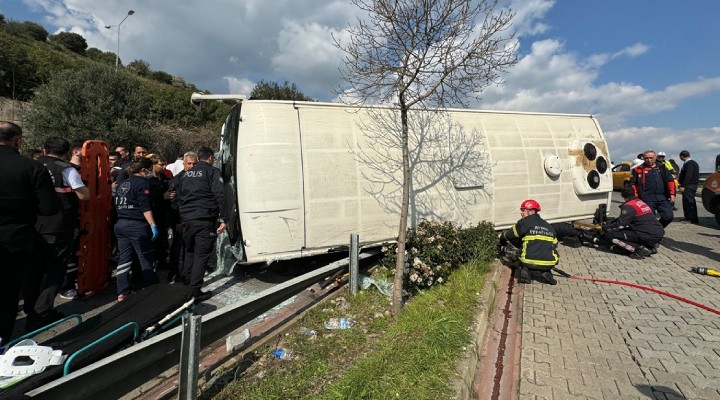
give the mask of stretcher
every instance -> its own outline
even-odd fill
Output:
[[[24,393],[95,362],[135,343],[149,338],[178,323],[183,314],[192,307],[193,299],[187,300],[187,286],[161,283],[144,289],[128,297],[125,301],[117,303],[95,316],[83,321],[80,315],[72,315],[14,340],[6,348],[6,354],[15,346],[34,337],[58,324],[74,319],[80,323],[70,329],[38,344],[55,351],[60,350],[64,357],[61,362],[48,363],[41,372],[10,383],[6,382],[5,388],[0,388],[0,399],[26,399]],[[17,352],[20,356],[15,364],[22,364],[22,353],[39,352],[46,353],[42,350],[28,347]],[[59,355],[55,354],[55,358],[49,357],[41,358],[57,360]],[[27,366],[17,365],[18,368]]]

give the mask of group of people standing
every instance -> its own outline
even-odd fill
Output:
[[[0,177],[0,245],[0,257],[12,267],[4,269],[5,274],[2,281],[2,303],[0,307],[0,337],[6,343],[12,332],[21,295],[23,299],[23,308],[26,314],[26,330],[31,331],[64,317],[53,307],[57,295],[67,298],[74,298],[77,294],[75,287],[78,270],[78,243],[80,232],[78,211],[80,202],[90,199],[90,193],[79,175],[79,158],[70,156],[75,154],[69,142],[61,137],[51,137],[45,141],[41,154],[37,154],[32,158],[23,157],[18,153],[22,140],[22,129],[16,124],[0,120],[0,162],[3,173]]]
[[[80,231],[79,202],[90,200],[90,192],[81,179],[80,170],[82,145],[70,145],[67,140],[57,137],[47,139],[41,151],[35,150],[21,156],[22,128],[16,124],[0,120],[0,170],[5,171],[0,176],[0,258],[8,265],[24,267],[3,269],[4,274],[0,284],[0,346],[11,339],[21,297],[26,315],[25,331],[31,331],[65,317],[53,307],[57,294],[69,300],[77,296],[76,283],[78,268],[77,256]],[[156,268],[164,263],[169,250],[169,277],[172,282],[188,285],[188,297],[198,302],[206,300],[213,294],[201,290],[208,262],[213,254],[217,235],[225,229],[225,192],[220,170],[212,166],[215,158],[212,149],[204,147],[195,152],[188,152],[172,166],[177,173],[169,173],[166,159],[160,154],[148,154],[147,147],[138,145],[130,155],[122,145],[109,154],[114,210],[112,229],[116,242],[118,260],[117,273],[117,300],[123,302],[131,293],[131,272],[135,263],[142,287],[158,283]],[[168,245],[168,231],[173,233],[172,245]]]
[[[215,157],[211,148],[203,147],[196,152],[188,152],[183,155],[181,164],[183,168],[175,174],[167,173],[165,158],[156,154],[147,154],[147,148],[137,145],[134,150],[134,158],[125,168],[121,167],[113,184],[113,199],[116,216],[114,231],[117,241],[118,263],[116,276],[117,282],[118,301],[124,301],[131,292],[130,276],[135,259],[140,266],[143,287],[158,283],[156,268],[160,265],[169,269],[168,279],[172,282],[188,285],[188,296],[199,302],[210,298],[212,293],[201,291],[203,278],[213,253],[217,235],[225,230],[225,197],[223,181],[219,170],[212,166]],[[121,161],[124,148],[120,147],[115,150]],[[168,231],[172,231],[172,242],[168,247]],[[165,263],[169,248],[169,263]]]
[[[665,227],[673,221],[673,209],[677,192],[682,193],[682,201],[684,220],[694,224],[698,224],[697,204],[695,199],[699,182],[699,166],[696,161],[691,159],[689,151],[683,150],[678,154],[683,164],[679,171],[677,165],[665,159],[666,155],[664,152],[656,152],[652,150],[646,150],[642,155],[643,163],[633,167],[631,171],[630,185],[633,189],[636,196],[646,203],[651,209],[659,215],[661,224]]]

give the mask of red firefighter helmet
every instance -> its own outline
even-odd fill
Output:
[[[540,204],[536,201],[532,199],[528,199],[524,201],[523,201],[520,207],[521,211],[523,209],[536,209],[537,211],[541,211],[541,209]]]

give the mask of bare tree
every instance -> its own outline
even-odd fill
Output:
[[[340,73],[349,86],[339,90],[346,102],[363,105],[371,102],[396,103],[399,114],[402,155],[402,200],[397,247],[398,254],[394,280],[392,313],[396,316],[402,308],[403,274],[411,176],[408,133],[409,127],[409,110],[413,108],[424,109],[458,106],[467,107],[469,98],[478,98],[483,89],[498,80],[501,73],[517,62],[514,36],[507,31],[514,15],[511,10],[498,8],[498,0],[352,0],[353,4],[366,14],[367,18],[357,18],[356,25],[348,27],[349,42],[344,44],[339,37],[334,37],[335,45],[344,52],[344,64]]]

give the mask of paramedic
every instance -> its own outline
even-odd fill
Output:
[[[130,272],[134,253],[138,257],[142,273],[143,286],[148,286],[158,282],[154,267],[154,246],[152,241],[157,239],[159,235],[159,230],[155,223],[152,211],[152,200],[153,196],[148,178],[152,173],[152,161],[147,158],[142,158],[132,162],[128,168],[129,177],[118,185],[114,198],[114,202],[118,220],[114,228],[118,243],[117,291],[118,295],[118,301],[124,301],[130,293]]]
[[[40,295],[35,306],[35,311],[41,315],[52,309],[55,297],[59,292],[62,298],[71,299],[76,297],[75,280],[77,279],[78,267],[77,253],[79,244],[78,240],[80,224],[79,211],[79,201],[86,201],[90,199],[90,192],[83,182],[77,169],[73,164],[68,162],[66,158],[71,149],[68,141],[59,137],[49,137],[44,144],[44,155],[38,158],[48,170],[61,206],[61,211],[51,216],[39,216],[35,228],[54,249],[61,264],[56,266],[54,262],[49,265],[45,275]]]

